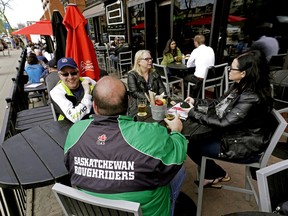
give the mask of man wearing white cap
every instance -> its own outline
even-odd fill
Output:
[[[65,118],[69,119],[70,121],[74,123],[84,118],[87,118],[92,110],[92,95],[93,89],[96,83],[97,82],[88,77],[80,77],[78,68],[76,63],[73,59],[68,57],[65,57],[58,60],[57,65],[58,75],[60,80],[55,87],[51,90],[50,95],[56,111],[59,115],[58,120],[62,120]]]

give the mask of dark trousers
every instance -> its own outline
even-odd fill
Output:
[[[194,98],[198,98],[200,95],[200,93],[202,86],[203,79],[201,79],[197,77],[193,74],[190,74],[186,76],[185,75],[184,80],[185,92],[187,92],[188,88],[188,82],[194,83],[195,85],[194,84],[191,88],[190,86],[190,91],[187,96],[187,97],[190,96]]]
[[[203,139],[199,140],[190,140],[187,153],[192,160],[199,166],[201,167],[201,162],[202,156],[205,156],[217,158],[220,152],[220,139]],[[225,177],[226,173],[224,169],[220,166],[216,164],[214,160],[207,160],[206,166],[205,179],[215,179],[221,177]]]

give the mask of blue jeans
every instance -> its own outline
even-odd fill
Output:
[[[181,168],[171,181],[169,185],[170,187],[170,192],[171,208],[170,207],[171,214],[169,215],[173,216],[174,215],[175,203],[178,196],[180,192],[180,190],[185,178],[185,169],[183,165],[182,166]]]
[[[118,56],[117,56],[113,54],[109,56],[111,60],[113,62],[113,66],[116,70],[118,61]]]

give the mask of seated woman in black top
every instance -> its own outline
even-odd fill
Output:
[[[149,94],[149,90],[153,91],[158,95],[162,94],[167,95],[166,90],[161,78],[157,73],[153,71],[152,64],[153,59],[151,58],[150,51],[146,50],[139,50],[135,55],[134,65],[132,69],[128,74],[128,88],[129,88],[131,103],[130,101],[129,113],[131,114],[136,109],[137,105],[137,98],[146,98],[145,93]]]
[[[261,152],[263,152],[269,142],[271,131],[269,131],[269,118],[271,114],[273,99],[272,101],[269,73],[269,68],[265,56],[260,52],[255,50],[243,54],[234,59],[229,70],[229,79],[235,82],[227,92],[222,97],[215,99],[201,99],[188,97],[185,101],[193,104],[195,108],[190,110],[189,114],[194,120],[210,127],[216,132],[215,135],[199,140],[191,140],[188,149],[188,154],[192,160],[200,166],[202,155],[217,158],[224,158],[235,161],[245,163],[251,162],[259,160]],[[204,185],[212,185],[222,180],[228,180],[228,174],[218,165],[212,160],[207,160],[205,179]],[[208,113],[201,112],[197,107],[204,103],[208,104]]]

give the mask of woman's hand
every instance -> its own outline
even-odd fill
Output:
[[[193,105],[194,105],[195,100],[191,97],[187,97],[184,101]]]

